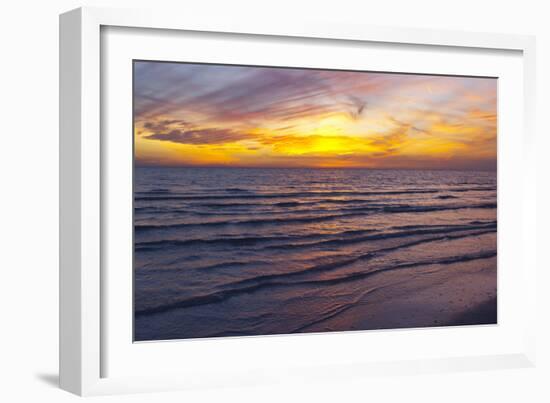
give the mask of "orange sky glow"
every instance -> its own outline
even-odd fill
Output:
[[[134,121],[135,161],[137,166],[199,166],[435,169],[496,170],[497,98],[497,80],[492,78],[458,77],[262,67],[256,67],[135,61],[134,66]]]

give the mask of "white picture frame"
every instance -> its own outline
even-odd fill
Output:
[[[430,333],[379,333],[376,337],[360,331],[350,335],[306,335],[287,337],[234,338],[230,345],[214,340],[192,345],[195,355],[181,343],[165,343],[151,355],[173,354],[178,349],[190,359],[184,364],[173,364],[170,369],[155,376],[145,372],[131,373],[121,365],[118,371],[107,370],[105,363],[117,348],[106,331],[111,307],[107,300],[105,253],[106,248],[102,227],[108,218],[102,212],[109,174],[106,165],[108,141],[101,137],[105,130],[102,111],[102,93],[109,92],[102,80],[102,29],[109,27],[151,29],[173,32],[216,33],[223,35],[245,35],[257,38],[270,38],[336,40],[333,45],[347,42],[410,45],[452,49],[469,49],[481,53],[492,50],[516,52],[521,59],[522,74],[519,95],[523,126],[514,141],[521,147],[520,168],[515,180],[521,184],[515,206],[521,207],[514,225],[503,227],[516,232],[517,250],[510,251],[520,264],[522,281],[517,286],[524,302],[524,312],[534,312],[536,280],[535,239],[536,230],[534,137],[535,39],[529,36],[375,27],[308,21],[297,24],[266,20],[248,20],[244,17],[218,20],[151,10],[127,10],[96,8],[81,8],[61,15],[60,20],[60,384],[63,389],[81,395],[88,395],[154,391],[223,385],[242,385],[298,379],[330,379],[336,371],[340,376],[367,376],[374,373],[398,374],[531,366],[535,363],[535,319],[527,316],[522,324],[514,324],[513,332],[521,335],[521,341],[494,351],[473,350],[468,354],[440,350],[416,358],[395,356],[375,361],[356,359],[344,361],[319,359],[308,361],[307,346],[323,341],[327,346],[336,345],[346,336],[346,342],[359,343],[367,338],[380,337],[403,341],[407,336],[417,344],[445,337],[464,337],[466,329],[447,329]],[[217,371],[186,371],[214,350],[219,352],[223,349],[248,349],[255,357],[271,349],[276,352],[292,348],[307,351],[292,360],[276,362],[268,354],[262,371],[247,366],[247,360],[222,367]],[[485,337],[502,334],[487,330]],[[119,361],[129,357],[119,354]]]

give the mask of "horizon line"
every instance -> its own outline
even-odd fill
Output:
[[[226,169],[287,169],[291,170],[298,169],[327,170],[367,170],[380,171],[384,170],[415,171],[451,171],[474,172],[498,172],[497,166],[493,169],[481,168],[439,168],[421,167],[415,168],[393,167],[327,167],[301,166],[245,166],[223,165],[172,165],[134,164],[134,168],[188,168],[211,169],[217,169],[221,168]]]

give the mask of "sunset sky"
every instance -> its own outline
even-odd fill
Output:
[[[496,170],[497,79],[279,68],[252,67],[135,61],[134,66],[134,111],[135,161],[138,166],[223,166],[246,167],[323,167]]]

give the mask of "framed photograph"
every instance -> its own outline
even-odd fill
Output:
[[[60,19],[60,139],[60,381],[62,388],[83,395],[251,384],[297,379],[329,379],[335,376],[429,372],[534,366],[535,231],[533,141],[534,39],[528,36],[380,28],[310,22],[282,25],[267,21],[205,20],[160,12],[87,8],[64,13]]]

